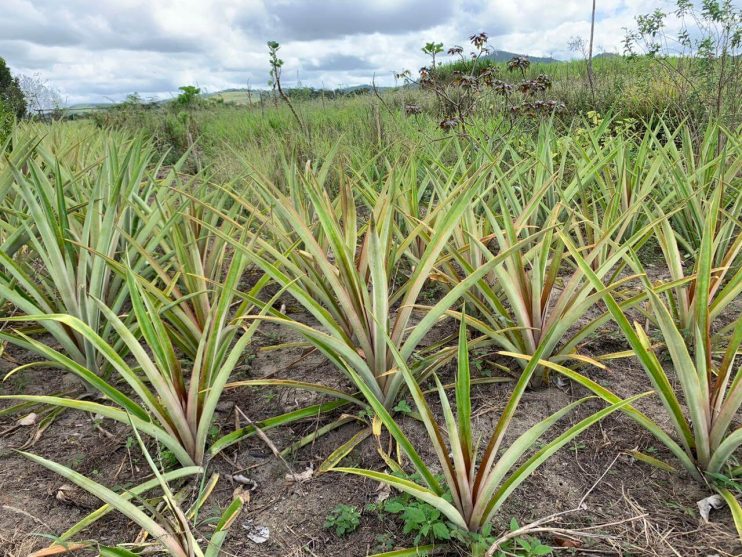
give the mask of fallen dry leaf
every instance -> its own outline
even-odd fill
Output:
[[[250,500],[250,491],[246,489],[239,484],[233,491],[233,499],[239,499],[245,504],[249,504]]]
[[[558,536],[554,536],[554,542],[558,547],[567,548],[579,548],[582,546],[582,542],[580,540],[565,538]]]
[[[705,523],[709,523],[709,515],[712,509],[718,509],[722,508],[725,504],[723,499],[720,495],[716,494],[700,500],[697,503],[701,517]]]
[[[35,424],[38,418],[37,414],[32,412],[23,418],[19,419],[17,423],[21,426],[30,426]]]
[[[391,493],[391,489],[389,484],[384,483],[380,482],[376,489],[377,494],[376,499],[376,503],[382,503],[390,497]]]
[[[314,467],[311,463],[304,471],[300,473],[288,474],[285,475],[285,479],[289,481],[300,482],[307,481],[312,478],[314,471]]]
[[[265,526],[255,525],[252,520],[249,520],[243,524],[243,528],[247,531],[247,536],[252,542],[257,544],[261,544],[269,540],[270,534],[269,528]]]
[[[257,487],[257,483],[253,480],[241,474],[237,474],[232,476],[233,481],[246,486],[249,491],[254,491]]]
[[[45,557],[72,552],[89,547],[94,544],[88,543],[79,543],[69,542],[64,545],[54,544],[44,549],[42,549],[28,555],[28,557]]]

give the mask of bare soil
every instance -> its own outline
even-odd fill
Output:
[[[594,427],[546,463],[512,495],[495,522],[495,531],[506,531],[513,516],[520,524],[575,507],[584,498],[585,508],[560,517],[559,528],[586,530],[594,537],[580,536],[579,548],[561,547],[564,542],[547,533],[540,537],[560,555],[705,556],[742,555],[728,509],[713,511],[709,525],[700,520],[695,502],[712,493],[683,473],[671,474],[632,459],[629,452],[636,448],[671,461],[670,455],[648,434],[623,414],[615,413]],[[319,464],[338,446],[363,426],[352,422],[316,440],[284,462],[276,458],[263,440],[255,436],[229,449],[210,463],[209,470],[222,476],[202,516],[215,515],[228,504],[237,485],[231,476],[239,473],[256,482],[249,505],[230,531],[223,555],[256,556],[364,556],[377,551],[377,535],[388,535],[399,549],[412,544],[394,517],[364,511],[359,529],[342,539],[322,526],[328,513],[339,503],[354,505],[361,510],[378,496],[376,483],[331,472],[300,483],[286,480],[287,467],[298,473]],[[58,535],[87,514],[96,502],[81,492],[60,500],[55,496],[64,480],[13,451],[33,438],[37,426],[15,427],[18,416],[0,417],[0,555],[19,557],[50,544],[50,536]],[[136,447],[127,448],[128,428],[109,420],[97,421],[91,416],[70,410],[61,414],[27,449],[68,466],[109,487],[120,488],[149,479],[147,466]],[[320,382],[337,387],[348,386],[342,375],[318,353],[304,354],[300,348],[265,350],[266,346],[298,339],[291,332],[267,325],[261,327],[255,357],[238,378],[271,376]],[[301,391],[262,388],[228,390],[217,419],[222,434],[235,428],[235,405],[255,421],[323,400],[320,395]],[[572,385],[529,391],[522,401],[509,434],[510,438],[586,393]],[[49,394],[79,387],[69,376],[55,369],[32,368],[0,384],[0,394]],[[630,360],[616,360],[605,370],[589,371],[590,375],[620,395],[630,395],[652,389],[639,364]],[[492,430],[509,394],[510,383],[474,386],[475,431],[484,436]],[[86,531],[84,537],[105,544],[132,542],[140,532],[137,526],[113,512]],[[333,419],[326,417],[266,432],[279,450]],[[383,464],[371,437],[347,457],[350,464],[380,470]],[[623,347],[618,332],[608,327],[586,351],[599,354]],[[421,425],[409,418],[403,425],[429,462],[433,462]],[[0,365],[3,373],[36,357],[9,346]],[[270,528],[270,540],[260,545],[249,540],[244,525],[248,522]],[[640,408],[663,424],[665,414],[654,396],[639,401]],[[597,401],[588,401],[564,421],[574,423],[601,406]],[[484,364],[484,371],[498,372]],[[451,369],[442,371],[450,380]]]

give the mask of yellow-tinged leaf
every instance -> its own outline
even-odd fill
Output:
[[[727,489],[720,489],[719,492],[726,502],[730,509],[740,541],[742,541],[742,507],[733,494]]]
[[[394,367],[378,376],[379,377],[385,377],[393,375],[399,372],[397,367]]]
[[[643,328],[639,323],[635,321],[634,323],[634,327],[636,331],[638,337],[643,347],[647,350],[651,350],[651,343]]]
[[[630,452],[633,457],[641,461],[651,465],[668,472],[678,472],[675,468],[669,464],[661,460],[641,452],[635,449]]]
[[[570,359],[577,360],[591,365],[598,368],[603,369],[607,369],[607,367],[599,361],[584,355],[576,354],[569,354],[568,357]]]
[[[429,555],[436,551],[436,545],[427,545],[425,546],[419,546],[412,548],[401,549],[372,555],[369,557],[418,557],[422,555]]]
[[[246,498],[241,494],[233,498],[233,500],[222,515],[219,522],[216,527],[216,532],[228,530],[241,513],[245,503],[249,500],[249,494]]]
[[[318,470],[317,475],[324,473],[330,470],[338,464],[359,444],[371,434],[371,428],[366,428],[356,433],[349,441],[348,441],[333,451],[320,466]]]
[[[429,279],[432,281],[441,283],[446,284],[455,284],[447,275],[440,273],[434,273],[429,274]]]
[[[634,357],[636,353],[632,350],[627,350],[623,351],[619,351],[598,356],[597,359],[601,361],[607,361],[617,359],[621,359],[625,358]]]
[[[381,434],[382,422],[379,418],[378,416],[374,416],[372,422],[372,431],[374,435],[378,438]]]
[[[201,508],[206,501],[208,499],[218,483],[220,477],[218,473],[213,473],[206,485],[202,490],[196,501],[195,501],[186,514],[187,519],[192,519]]]
[[[85,549],[92,546],[92,543],[82,543],[53,544],[48,547],[37,551],[27,556],[30,557],[46,557],[54,555],[58,555],[83,549]]]

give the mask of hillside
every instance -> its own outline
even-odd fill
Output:
[[[524,54],[520,54],[503,50],[494,50],[481,58],[498,62],[506,62],[517,56],[527,56],[531,62],[544,63],[560,62],[556,59],[551,57],[541,57]]]

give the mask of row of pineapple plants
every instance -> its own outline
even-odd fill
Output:
[[[110,133],[70,136],[57,126],[44,138],[34,129],[19,129],[8,139],[0,169],[0,305],[4,314],[0,340],[39,354],[40,361],[17,368],[12,375],[33,366],[58,367],[77,375],[96,397],[12,394],[4,414],[35,408],[64,408],[93,413],[123,423],[172,452],[183,469],[162,473],[146,489],[160,486],[173,518],[162,524],[131,503],[131,492],[118,494],[40,456],[27,455],[99,496],[107,505],[61,536],[64,543],[114,507],[130,517],[173,555],[216,554],[243,502],[235,499],[206,548],[190,533],[188,509],[183,510],[167,484],[186,474],[204,474],[213,456],[256,432],[255,424],[211,440],[215,409],[226,389],[296,388],[317,391],[327,400],[256,424],[264,430],[322,414],[329,418],[321,433],[354,421],[362,428],[329,456],[319,471],[358,474],[386,483],[435,507],[455,526],[471,534],[471,551],[484,553],[480,534],[510,494],[556,451],[606,415],[619,410],[651,432],[674,456],[674,463],[636,452],[636,457],[668,470],[681,469],[721,493],[742,533],[742,510],[733,492],[716,480],[739,478],[741,382],[742,317],[739,313],[742,194],[740,133],[710,125],[702,138],[693,138],[687,128],[668,129],[661,121],[639,137],[613,133],[607,121],[563,136],[546,124],[533,136],[515,136],[497,144],[459,140],[416,146],[401,158],[347,162],[332,152],[319,164],[286,162],[280,182],[262,174],[245,160],[245,173],[228,184],[212,184],[207,174],[183,175],[179,163],[166,168],[147,142]],[[288,379],[231,380],[257,329],[267,321],[295,330],[346,377],[349,390]],[[496,381],[511,380],[511,398],[479,451],[471,423],[469,347],[501,355],[511,364]],[[580,384],[588,394],[506,443],[506,435],[526,389],[546,386],[556,374]],[[638,358],[653,390],[622,399],[591,377],[620,357]],[[387,471],[342,467],[343,457],[370,437],[382,438],[384,428],[406,459],[404,466],[382,450]],[[401,427],[394,406],[411,395],[444,475],[437,478]],[[596,397],[606,404],[534,451],[535,443],[576,407]],[[629,348],[622,353],[592,355],[585,349],[610,322],[623,333]],[[643,396],[657,396],[673,427],[665,429],[632,404]],[[648,276],[640,256],[654,250],[662,256],[663,278]],[[458,333],[432,344],[426,338],[446,320],[458,321]],[[458,364],[453,388],[442,385],[437,372],[453,360]],[[316,326],[290,317],[283,307],[298,304]],[[432,385],[438,399],[440,424],[424,390]],[[261,277],[245,287],[247,273]],[[413,471],[419,483],[400,477]],[[298,439],[291,450],[313,440]],[[371,418],[348,419],[352,412]]]

